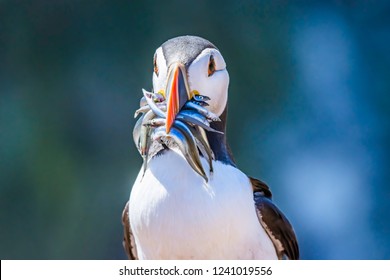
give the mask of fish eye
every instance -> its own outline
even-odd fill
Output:
[[[213,55],[211,55],[209,60],[208,69],[208,75],[209,77],[214,74],[215,70],[216,72],[216,68],[215,61]]]

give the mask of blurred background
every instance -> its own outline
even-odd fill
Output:
[[[142,161],[132,140],[133,115],[142,94],[141,88],[151,88],[152,60],[155,49],[169,38],[189,34],[207,38],[219,47],[227,63],[230,76],[228,136],[239,167],[248,174],[263,179],[273,190],[274,200],[290,219],[297,233],[303,259],[390,259],[390,94],[390,1],[226,1],[197,1],[192,5],[182,1],[21,1],[0,0],[0,259],[123,259],[121,214]]]

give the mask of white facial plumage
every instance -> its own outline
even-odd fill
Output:
[[[207,96],[210,98],[208,109],[219,116],[222,114],[226,106],[228,95],[229,75],[227,70],[225,61],[220,52],[214,48],[206,48],[189,64],[187,71],[187,75],[190,91],[197,91],[199,94]],[[155,70],[158,69],[158,74],[154,70],[153,77],[153,88],[155,92],[164,91],[166,86],[168,69],[167,62],[165,58],[161,47],[156,50],[155,57]],[[213,63],[214,72],[210,75],[209,69],[210,63]]]

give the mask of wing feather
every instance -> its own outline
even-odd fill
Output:
[[[135,242],[134,237],[131,230],[129,216],[129,202],[127,202],[122,214],[122,223],[124,230],[124,238],[122,243],[124,248],[127,255],[130,260],[137,260],[138,258]]]
[[[299,249],[296,235],[292,226],[285,215],[280,211],[272,201],[272,194],[268,186],[263,182],[257,179],[250,177],[254,193],[254,197],[255,205],[259,221],[271,239],[275,247],[279,259],[287,258],[293,260],[299,259]]]

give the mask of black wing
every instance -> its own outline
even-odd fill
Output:
[[[271,191],[265,183],[259,180],[250,177],[254,193],[254,198],[257,214],[260,222],[272,241],[274,245],[279,259],[283,259],[286,257],[291,260],[295,260],[299,259],[299,249],[296,236],[292,226],[284,214],[273,204]]]
[[[130,226],[129,215],[129,202],[127,202],[122,214],[122,223],[124,230],[124,238],[122,243],[124,248],[127,255],[130,260],[137,260],[138,258],[135,242]]]

